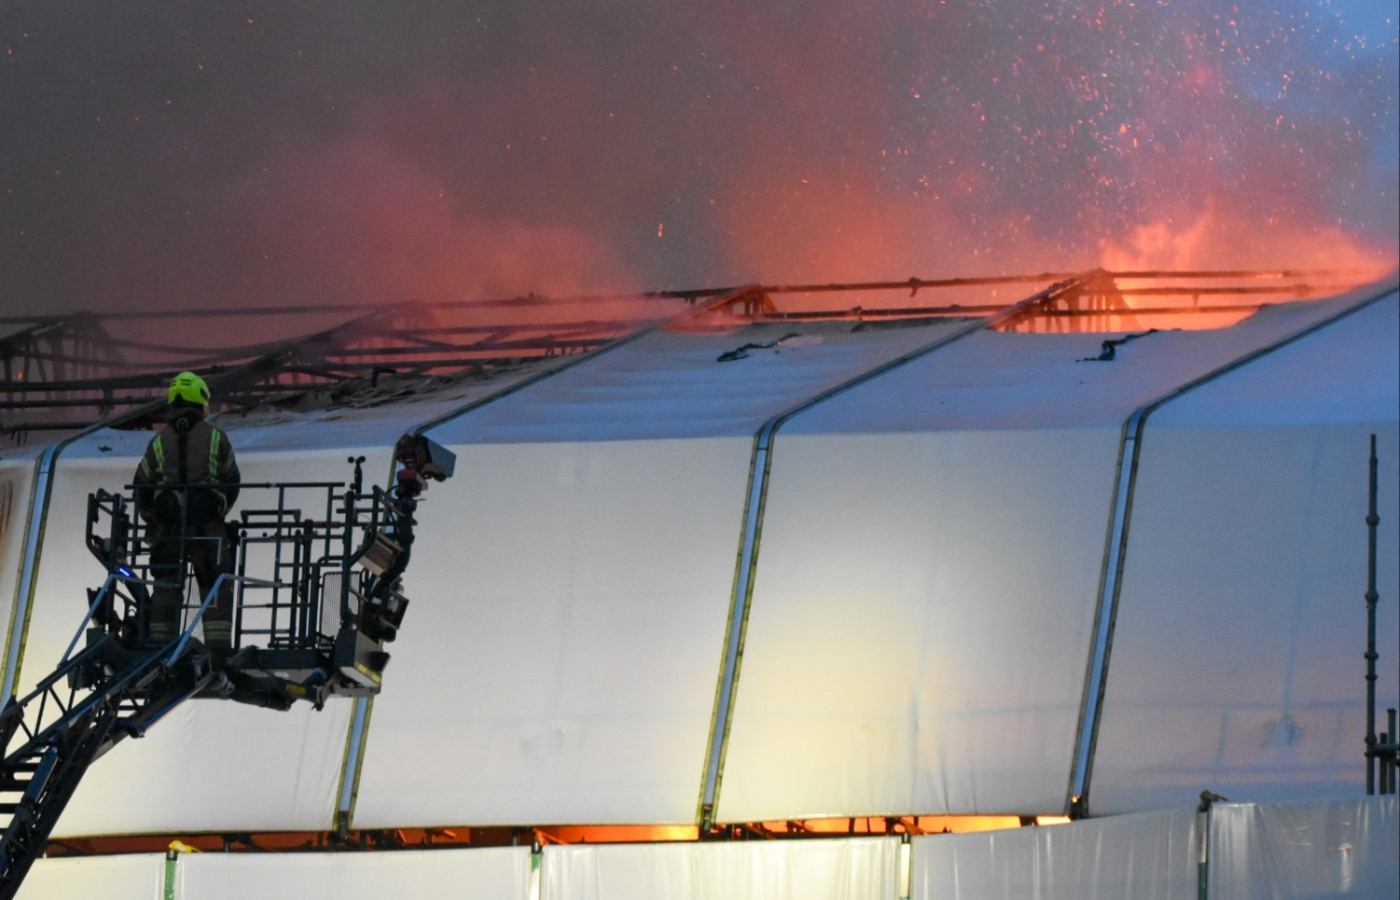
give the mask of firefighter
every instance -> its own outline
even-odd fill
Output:
[[[202,378],[191,372],[181,372],[173,378],[169,386],[167,424],[151,439],[133,478],[139,515],[147,525],[146,539],[150,548],[150,576],[155,582],[143,636],[152,644],[166,644],[180,632],[187,562],[194,572],[202,604],[220,575],[234,572],[233,543],[224,518],[237,499],[241,478],[233,449],[224,432],[205,421],[210,392]],[[214,602],[209,606],[202,621],[206,645],[217,658],[227,656],[230,647],[233,598],[232,580],[225,579]]]

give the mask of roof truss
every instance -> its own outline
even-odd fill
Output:
[[[349,382],[374,382],[383,376],[482,375],[529,360],[591,352],[613,341],[670,319],[689,307],[678,328],[730,327],[747,322],[844,320],[870,322],[917,318],[992,316],[1053,285],[1000,329],[1031,332],[1138,331],[1171,320],[1171,327],[1221,327],[1270,304],[1334,295],[1365,281],[1357,273],[1269,271],[1095,272],[1045,273],[1017,276],[799,285],[757,285],[619,296],[549,298],[532,295],[501,300],[395,304],[374,308],[338,305],[105,313],[0,318],[0,434],[23,435],[30,431],[79,429],[102,420],[115,427],[143,427],[160,413],[162,393],[172,373],[189,369],[206,377],[226,408],[247,407]],[[250,344],[199,346],[211,334],[246,332],[248,323],[294,335]],[[153,323],[166,339],[150,338]]]

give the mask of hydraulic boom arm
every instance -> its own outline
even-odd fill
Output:
[[[174,708],[192,698],[225,699],[282,710],[303,699],[320,709],[330,696],[368,696],[379,692],[389,655],[383,646],[395,638],[407,605],[399,580],[407,565],[414,536],[414,511],[427,479],[444,480],[453,473],[452,455],[421,437],[407,434],[395,448],[397,471],[393,489],[364,491],[360,457],[351,482],[243,485],[242,498],[267,497],[266,505],[245,510],[224,538],[177,537],[182,548],[197,540],[229,540],[236,551],[235,571],[222,574],[204,597],[191,593],[182,555],[177,586],[156,581],[170,566],[152,566],[150,546],[162,537],[143,532],[131,495],[99,491],[89,497],[87,545],[109,573],[102,588],[89,591],[87,615],[54,671],[22,697],[9,697],[0,712],[0,900],[13,898],[90,765],[124,738],[141,735]],[[163,643],[149,640],[153,588],[185,594],[179,635]],[[232,595],[231,647],[211,652],[201,636],[212,603]]]

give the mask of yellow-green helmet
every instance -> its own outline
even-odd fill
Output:
[[[208,387],[202,378],[192,372],[186,371],[175,375],[170,384],[168,396],[168,403],[172,405],[178,402],[184,402],[192,405],[203,406],[208,404],[211,396]]]

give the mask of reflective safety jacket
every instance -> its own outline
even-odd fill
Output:
[[[194,408],[179,411],[150,441],[134,476],[139,514],[147,521],[178,516],[187,500],[191,502],[190,515],[201,519],[222,517],[237,499],[241,477],[232,446],[224,433],[204,420],[200,411]]]

